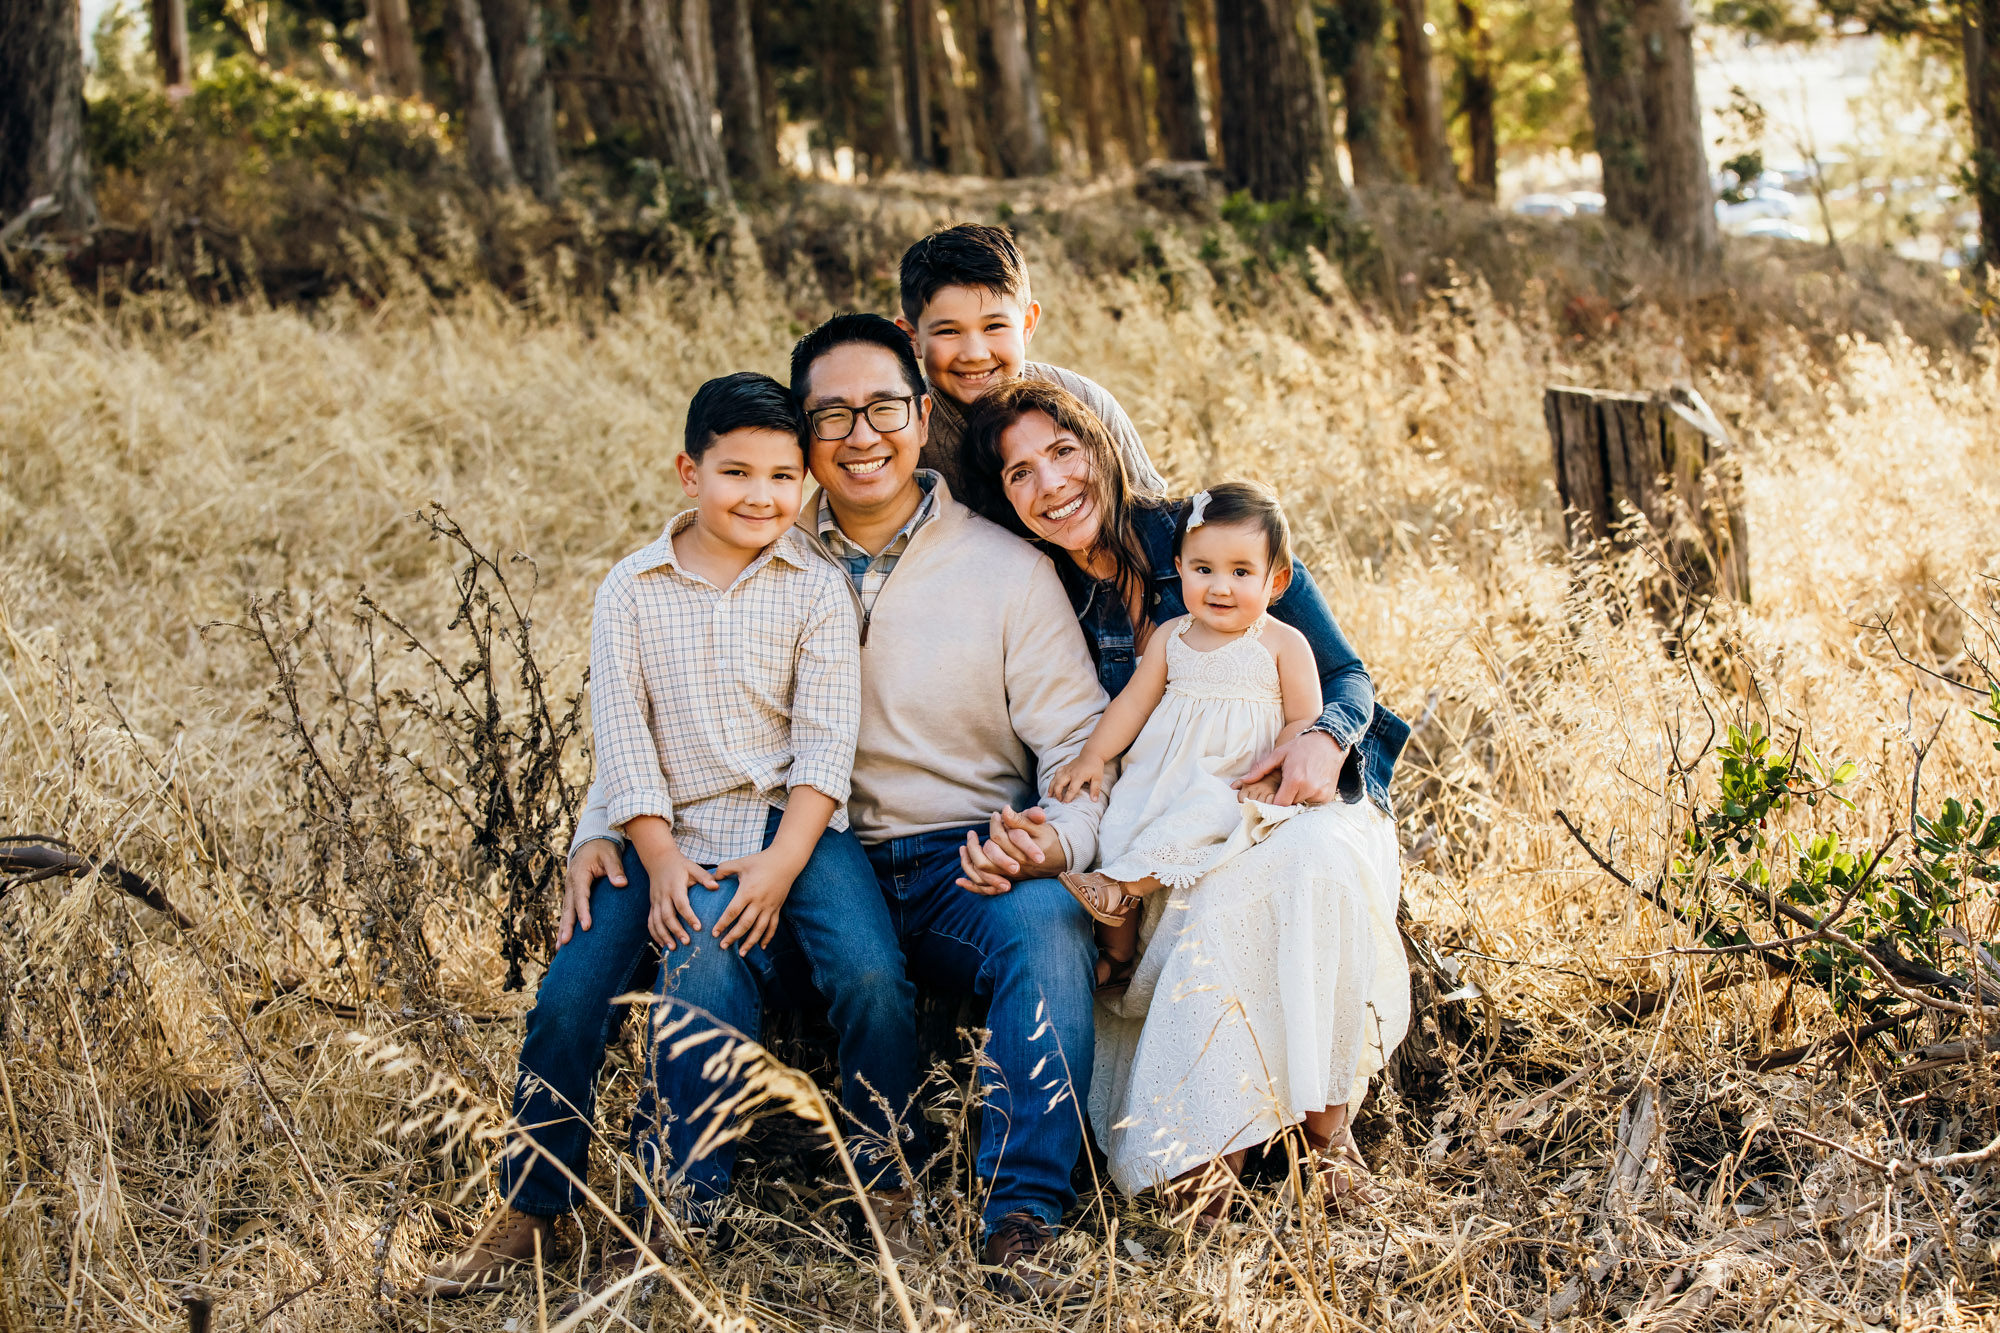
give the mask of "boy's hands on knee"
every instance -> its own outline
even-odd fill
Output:
[[[719,888],[715,876],[681,852],[666,821],[654,816],[642,816],[629,821],[624,830],[645,866],[650,880],[651,907],[647,928],[652,939],[667,951],[691,941],[689,930],[699,931],[703,925],[694,912],[688,897],[689,884],[697,882],[710,889]]]
[[[740,955],[768,945],[777,931],[781,910],[803,865],[775,845],[759,853],[722,864],[715,871],[719,878],[737,877],[736,892],[712,930],[724,950],[740,944]]]

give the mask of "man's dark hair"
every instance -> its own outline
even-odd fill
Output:
[[[945,287],[966,286],[1017,299],[1025,306],[1031,297],[1027,265],[1008,229],[984,224],[961,224],[936,231],[914,243],[902,257],[899,273],[901,307],[905,318],[914,326],[932,299]]]
[[[809,392],[811,367],[820,358],[840,346],[857,343],[877,345],[889,351],[896,357],[906,383],[915,397],[921,398],[928,393],[909,336],[891,321],[875,314],[849,313],[834,316],[802,337],[795,345],[791,359],[791,391],[794,401],[802,406]]]
[[[689,404],[684,439],[684,451],[698,463],[720,436],[739,429],[764,429],[791,434],[796,440],[803,437],[803,416],[794,398],[781,383],[764,373],[737,372],[709,380],[700,387]]]

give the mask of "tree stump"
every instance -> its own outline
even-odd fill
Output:
[[[1740,471],[1723,428],[1696,391],[1681,387],[1650,395],[1566,387],[1549,387],[1545,392],[1545,417],[1552,441],[1558,491],[1570,518],[1571,545],[1620,551],[1657,541],[1673,584],[1666,602],[1676,606],[1689,597],[1724,597],[1747,603],[1750,599],[1747,523],[1743,511]]]

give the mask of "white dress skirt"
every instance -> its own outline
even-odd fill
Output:
[[[1089,1114],[1115,1183],[1130,1194],[1160,1184],[1221,1154],[1265,1141],[1314,1110],[1359,1102],[1407,1031],[1410,1015],[1409,974],[1395,918],[1400,891],[1400,862],[1393,822],[1367,800],[1310,807],[1234,804],[1234,826],[1217,835],[1216,817],[1179,838],[1162,837],[1170,825],[1112,820],[1119,809],[1212,808],[1212,801],[1176,799],[1173,782],[1199,790],[1186,753],[1142,753],[1143,735],[1120,778],[1105,817],[1105,872],[1123,880],[1199,862],[1198,877],[1147,897],[1141,921],[1141,952],[1129,990],[1099,1004]],[[1225,664],[1255,673],[1255,659],[1229,651],[1255,639],[1249,635],[1212,653],[1206,680],[1219,692]],[[1275,728],[1239,762],[1195,762],[1195,771],[1226,785],[1269,746]],[[1177,846],[1190,855],[1179,861],[1157,853]],[[1169,641],[1170,680],[1177,650],[1186,646]]]

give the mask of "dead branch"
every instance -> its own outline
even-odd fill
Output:
[[[181,930],[193,930],[196,924],[170,902],[162,891],[148,879],[108,858],[95,858],[80,852],[64,839],[50,835],[0,835],[0,884],[0,897],[14,887],[57,877],[82,877],[97,874],[114,883],[122,892],[166,916]]]

